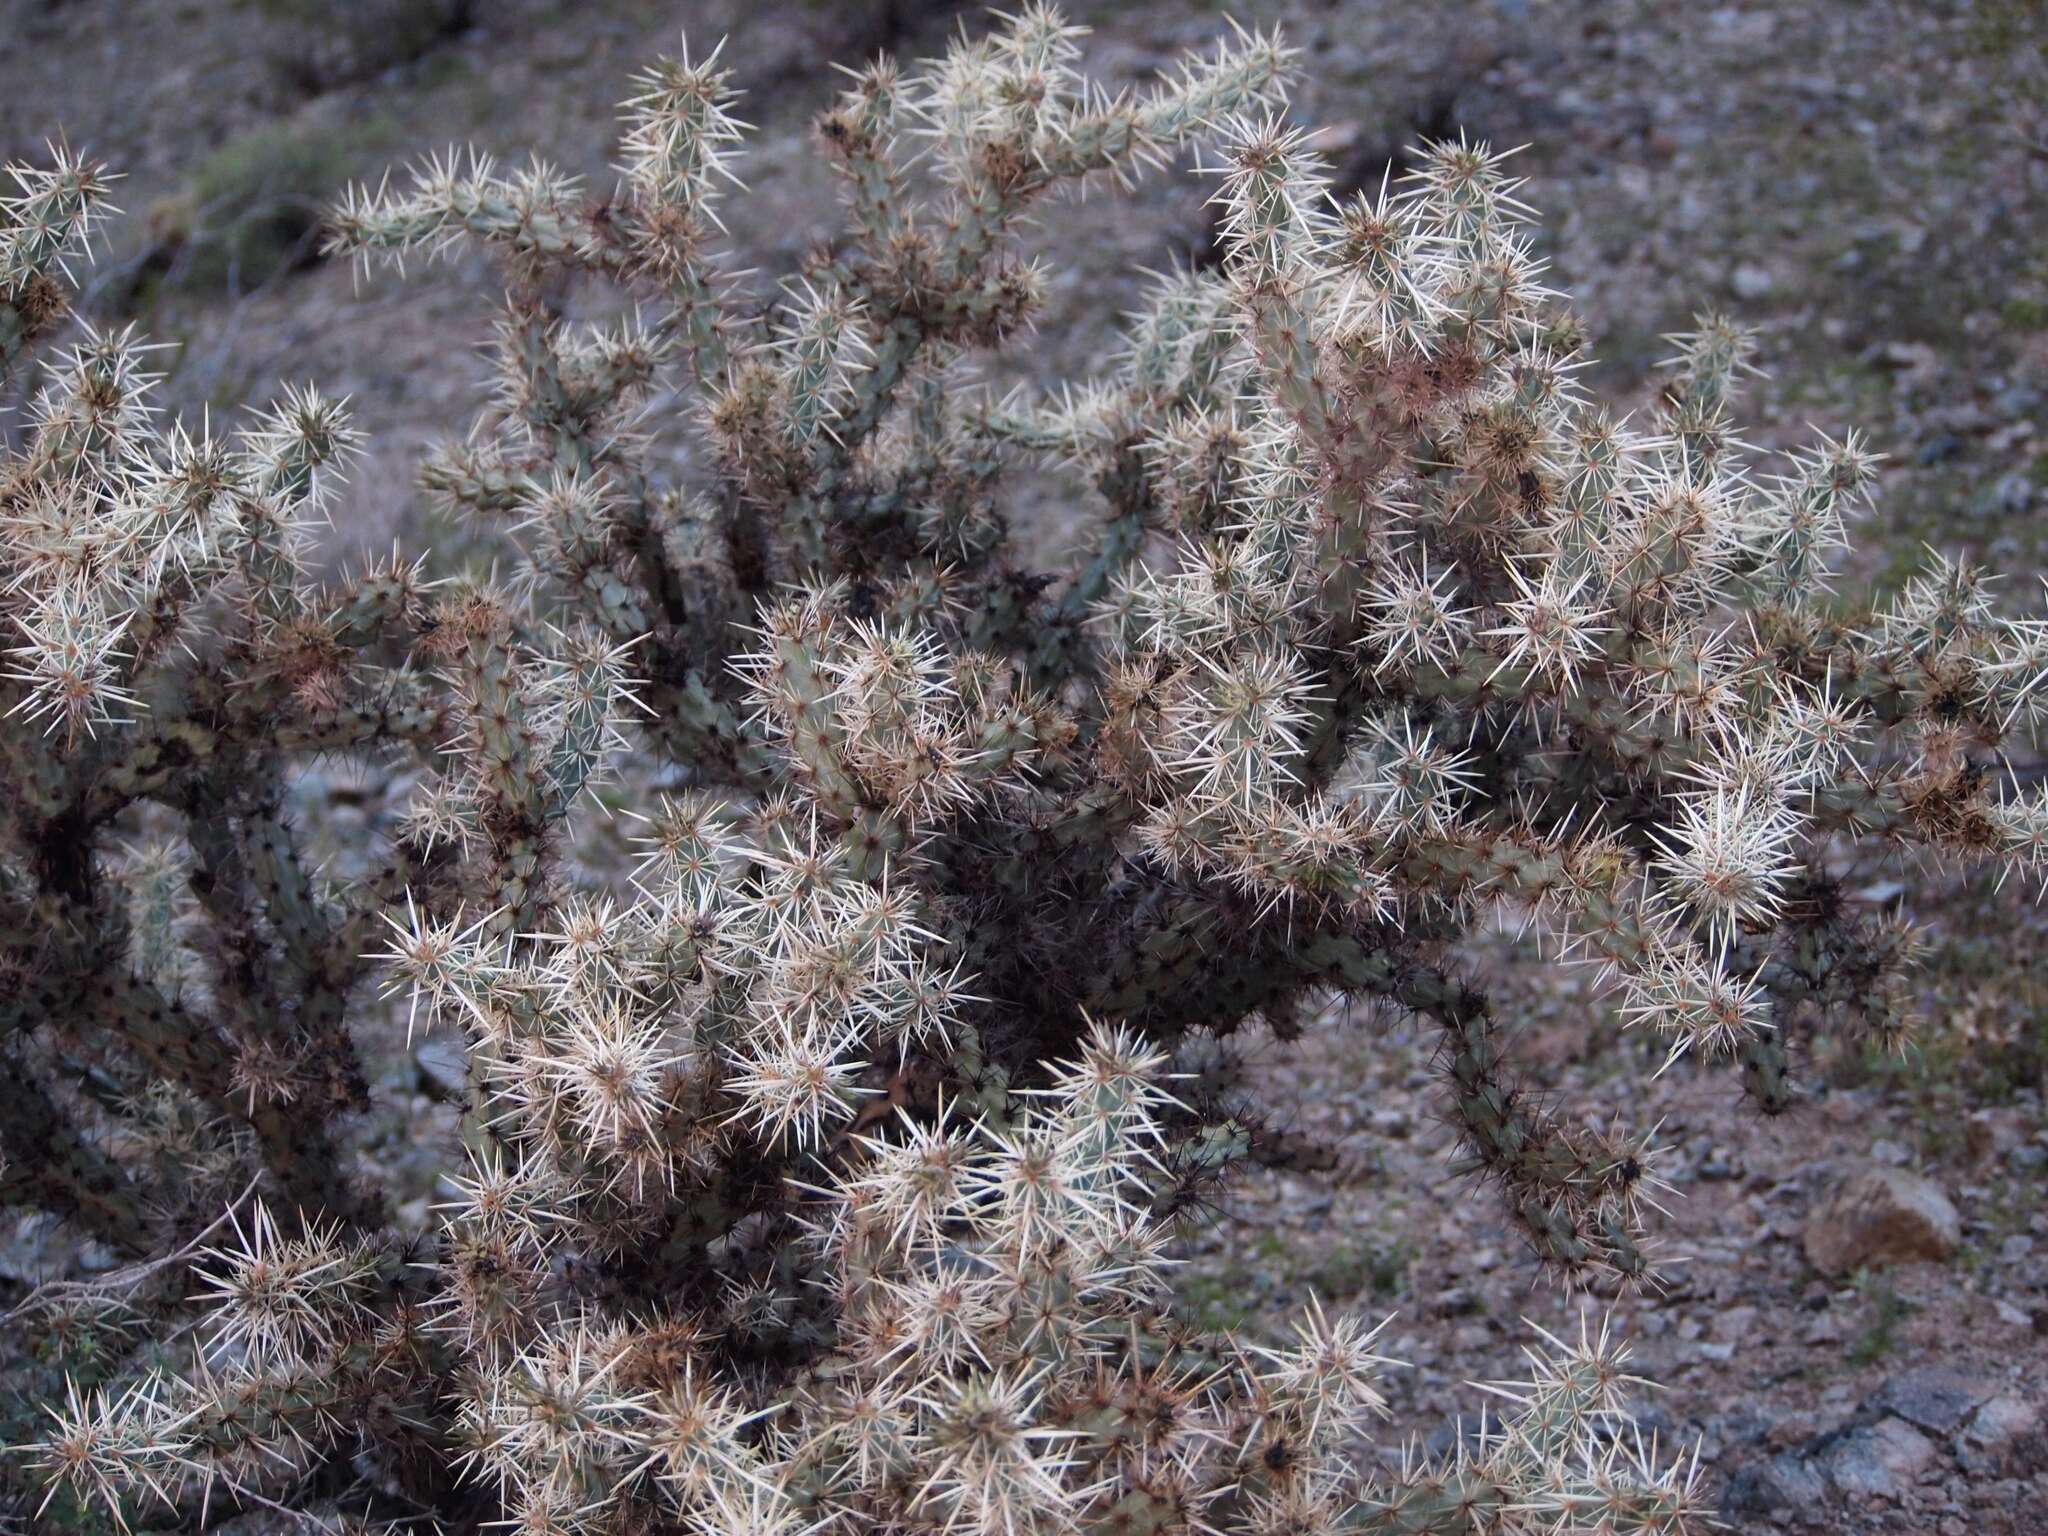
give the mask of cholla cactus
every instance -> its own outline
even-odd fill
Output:
[[[45,363],[19,449],[0,463],[0,538],[6,661],[0,682],[5,795],[0,816],[0,971],[5,973],[5,1199],[70,1215],[114,1249],[145,1255],[155,1242],[151,1209],[178,1178],[138,1182],[92,1126],[92,1100],[136,1131],[179,1093],[219,1137],[250,1135],[281,1189],[308,1208],[368,1217],[375,1197],[349,1187],[323,1119],[364,1099],[345,1004],[377,906],[404,888],[400,852],[366,906],[339,902],[318,889],[283,810],[284,772],[294,755],[441,740],[444,706],[404,667],[409,628],[422,616],[411,566],[375,567],[338,590],[315,592],[298,572],[300,531],[318,512],[352,441],[341,406],[310,390],[292,393],[231,435],[162,422],[151,406],[147,350],[128,334],[90,333]],[[0,209],[0,357],[10,363],[61,309],[59,276],[91,225],[105,178],[88,163],[63,156],[49,173],[15,172],[24,193]],[[151,807],[178,824],[174,835],[123,855],[114,840]]]
[[[199,1261],[206,1326],[192,1369],[52,1406],[50,1431],[28,1449],[52,1484],[145,1514],[200,1507],[212,1492],[300,1481],[364,1403],[400,1428],[406,1409],[445,1415],[445,1453],[462,1486],[441,1492],[442,1509],[470,1512],[479,1492],[517,1530],[824,1530],[1262,1532],[1278,1530],[1683,1529],[1699,1509],[1692,1469],[1600,1431],[1621,1413],[1625,1352],[1603,1338],[1541,1354],[1496,1427],[1444,1466],[1413,1465],[1386,1481],[1363,1475],[1350,1448],[1382,1408],[1373,1330],[1312,1310],[1287,1347],[1250,1349],[1193,1331],[1173,1316],[1165,1260],[1167,1164],[1188,1154],[1166,1135],[1165,1057],[1126,1031],[1099,1027],[1002,1121],[947,1105],[850,1138],[820,1184],[768,1225],[722,1235],[697,1286],[667,1274],[659,1287],[711,1303],[691,1312],[571,1299],[564,1259],[623,1250],[690,1168],[642,1151],[690,1072],[677,1053],[706,1029],[660,1024],[666,1004],[626,1001],[663,990],[663,943],[619,943],[603,954],[568,935],[547,941],[540,972],[514,975],[468,948],[430,982],[444,1007],[479,1021],[524,995],[552,1038],[495,1058],[513,1090],[504,1152],[458,1183],[432,1293],[410,1295],[393,1258],[330,1229],[285,1240],[266,1211]],[[672,1214],[663,1246],[682,1252],[685,1234]]]
[[[1541,1354],[1495,1426],[1451,1460],[1376,1480],[1353,1453],[1381,1404],[1373,1329],[1315,1308],[1287,1349],[1204,1335],[1174,1312],[1170,1244],[1236,1164],[1296,1156],[1236,1084],[1229,1036],[1255,1018],[1285,1033],[1335,993],[1427,1018],[1465,1159],[1560,1279],[1648,1282],[1654,1160],[1641,1134],[1576,1126],[1523,1090],[1486,993],[1456,974],[1456,941],[1500,910],[1520,912],[1606,977],[1620,1014],[1680,1055],[1729,1059],[1763,1110],[1788,1107],[1787,1044],[1821,1024],[1887,1036],[1902,1029],[1907,934],[1854,908],[1816,855],[1844,835],[2041,870],[2048,805],[2000,794],[1992,755],[2038,723],[2048,627],[1995,613],[1981,574],[1940,563],[1879,614],[1844,615],[1824,588],[1874,457],[1851,435],[1761,474],[1732,426],[1748,339],[1711,316],[1679,348],[1653,418],[1633,429],[1582,398],[1580,326],[1542,277],[1504,158],[1461,141],[1428,147],[1408,184],[1339,202],[1280,105],[1287,50],[1243,33],[1146,93],[1108,96],[1077,72],[1078,31],[1037,5],[913,72],[872,64],[817,125],[845,185],[849,227],[765,304],[741,295],[715,239],[744,130],[718,57],[660,61],[634,87],[617,186],[596,197],[550,170],[450,156],[333,211],[334,248],[372,264],[477,239],[505,264],[495,400],[422,479],[517,564],[515,581],[427,583],[399,560],[325,593],[302,576],[297,546],[349,445],[339,408],[308,391],[227,440],[155,419],[136,343],[93,336],[53,363],[1,489],[12,661],[7,680],[5,1193],[156,1263],[28,1309],[69,1343],[23,1462],[54,1499],[115,1521],[188,1526],[225,1507],[406,1518],[534,1531],[1682,1531],[1698,1524],[1691,1470],[1613,1431],[1627,1377],[1605,1337]],[[1218,172],[1224,265],[1158,281],[1105,377],[999,402],[957,386],[965,360],[1029,324],[1045,281],[1008,243],[1033,203],[1062,187],[1125,177],[1191,143]],[[390,1017],[465,1041],[464,1156],[432,1239],[406,1237],[347,1175],[345,1119]],[[418,753],[420,775],[368,882],[327,890],[283,807],[290,763],[313,753]],[[67,159],[6,206],[0,285],[9,361],[47,327],[103,178]],[[629,888],[577,889],[561,856],[575,802],[619,762],[670,759],[688,787],[640,808],[647,853]],[[1085,469],[1103,504],[1095,546],[1064,576],[1017,564],[997,497],[1002,477],[1055,462]],[[654,386],[682,374],[700,397],[681,484],[654,469]],[[548,301],[576,279],[623,288],[640,318],[610,328],[569,323]],[[268,1188],[219,1241],[188,1239],[250,1172]],[[139,1342],[143,1305],[198,1324]]]

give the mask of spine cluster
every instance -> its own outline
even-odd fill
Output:
[[[233,433],[163,418],[136,338],[94,331],[49,351],[107,176],[66,154],[0,205],[0,366],[31,370],[33,404],[0,461],[0,1201],[66,1221],[120,1266],[22,1298],[0,1489],[64,1528],[202,1529],[229,1515],[346,1529],[901,1533],[1672,1532],[1702,1528],[1695,1473],[1626,1428],[1622,1346],[1549,1341],[1476,1441],[1385,1474],[1358,1449],[1382,1405],[1374,1329],[1315,1307],[1285,1348],[1202,1332],[1173,1304],[1173,1244],[1241,1164],[1302,1158],[1241,1086],[1231,1036],[1255,1020],[1288,1038],[1340,994],[1426,1020],[1464,1169],[1493,1185],[1536,1262],[1567,1283],[1654,1284],[1655,1153],[1642,1132],[1577,1124],[1522,1084],[1507,1021],[1457,963],[1462,938],[1511,912],[1601,975],[1611,1005],[1673,1060],[1724,1061],[1764,1112],[1792,1105],[1797,1047],[1817,1028],[1900,1037],[1911,934],[1856,905],[1832,874],[1858,845],[2048,870],[2048,800],[2000,785],[2000,754],[2040,726],[2048,623],[1998,611],[1983,573],[1941,561],[1870,612],[1836,601],[1827,581],[1877,464],[1853,433],[1771,462],[1736,436],[1749,338],[1702,316],[1639,421],[1587,398],[1583,328],[1545,278],[1506,157],[1463,141],[1423,146],[1405,183],[1341,200],[1283,105],[1289,51],[1241,32],[1143,92],[1108,93],[1079,72],[1079,31],[1037,4],[915,69],[872,63],[815,125],[844,189],[846,228],[771,294],[749,293],[719,248],[745,129],[718,55],[660,60],[633,84],[615,186],[450,154],[331,210],[332,250],[375,266],[475,241],[503,266],[489,400],[420,478],[492,558],[492,576],[393,559],[321,586],[303,554],[353,443],[339,403],[297,390]],[[1012,236],[1047,195],[1134,175],[1190,151],[1214,174],[1222,263],[1154,280],[1099,373],[1046,397],[963,388],[974,355],[1017,344],[1048,284]],[[406,1226],[352,1154],[372,1054],[434,1029],[464,1044],[460,1155],[429,1233]],[[297,765],[323,754],[407,767],[410,790],[377,819],[369,875],[332,883],[288,790]],[[1100,521],[1070,570],[1038,571],[1009,538],[1005,484],[1079,469]],[[646,856],[630,877],[595,885],[564,858],[580,801],[609,778],[637,815]],[[572,322],[557,306],[578,282],[637,298],[630,323]]]

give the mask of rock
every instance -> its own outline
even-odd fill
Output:
[[[1729,1343],[1740,1343],[1748,1337],[1757,1319],[1757,1308],[1749,1305],[1739,1305],[1727,1308],[1715,1316],[1712,1323],[1712,1332],[1716,1338]]]
[[[1730,1480],[1721,1501],[1720,1514],[1736,1529],[1744,1528],[1739,1517],[1784,1515],[1806,1524],[1818,1524],[1824,1517],[1825,1482],[1811,1461],[1789,1452],[1743,1468]]]
[[[1921,376],[1930,376],[1938,370],[1939,356],[1931,346],[1923,343],[1910,343],[1893,341],[1875,349],[1868,359],[1880,367],[1902,373]]]
[[[1766,1443],[1775,1449],[1785,1449],[1799,1444],[1811,1438],[1815,1434],[1816,1420],[1810,1412],[1794,1411],[1780,1418],[1770,1426],[1765,1435]]]
[[[75,1245],[57,1219],[44,1212],[18,1214],[6,1232],[0,1234],[0,1278],[29,1287],[63,1275],[71,1262]]]
[[[2044,1439],[2041,1407],[2009,1391],[1986,1401],[1963,1432],[1953,1444],[1958,1461],[1973,1476],[2020,1476],[2048,1467],[2048,1439]]]
[[[1697,1423],[1697,1433],[1691,1437],[1701,1462],[1716,1462],[1729,1447],[1755,1444],[1763,1441],[1772,1426],[1770,1421],[1740,1406],[1735,1411],[1710,1415]],[[1601,1441],[1624,1438],[1621,1424],[1604,1426],[1596,1423],[1588,1428]],[[1634,1425],[1646,1444],[1650,1438],[1652,1426],[1637,1415]],[[1656,1428],[1660,1439],[1672,1440],[1674,1427],[1664,1415],[1664,1422]]]
[[[1839,1276],[1863,1267],[1883,1267],[1903,1262],[1944,1259],[1954,1252],[1961,1238],[1958,1213],[1938,1185],[1926,1178],[1899,1168],[1872,1166],[1856,1174],[1823,1198],[1807,1218],[1802,1241],[1809,1261],[1824,1275]]]
[[[1435,1295],[1431,1310],[1437,1315],[1448,1317],[1465,1316],[1477,1311],[1480,1305],[1479,1297],[1471,1288],[1464,1286],[1452,1286]]]
[[[467,1071],[468,1065],[467,1052],[463,1042],[450,1031],[441,1031],[427,1037],[415,1047],[414,1056],[420,1076],[420,1090],[440,1100],[462,1100],[468,1092]]]
[[[1518,1057],[1539,1068],[1559,1068],[1584,1059],[1587,1047],[1587,1036],[1583,1026],[1575,1022],[1562,1022],[1530,1029],[1518,1042]]]
[[[1338,159],[1358,147],[1364,136],[1364,126],[1356,120],[1324,123],[1307,134],[1307,141],[1316,152],[1330,159]]]
[[[2025,472],[2014,471],[2003,476],[1996,483],[1991,494],[1990,503],[1993,509],[2003,514],[2016,515],[2025,512],[2031,504],[2035,493],[2033,482]]]
[[[1625,1417],[1608,1426],[1593,1425],[1594,1433],[1605,1443],[1610,1439],[1619,1440],[1625,1429],[1647,1441],[1654,1437],[1660,1441],[1675,1444],[1683,1438],[1683,1427],[1664,1409],[1656,1404],[1645,1403],[1631,1408]]]
[[[1871,1405],[1931,1433],[1946,1434],[1960,1426],[1972,1411],[1996,1393],[1997,1385],[1943,1367],[1926,1367],[1906,1371],[1885,1381],[1871,1400]]]
[[[1937,1445],[1904,1420],[1889,1416],[1870,1426],[1853,1429],[1836,1440],[1826,1453],[1824,1464],[1829,1480],[1843,1492],[1894,1499],[1935,1462]]]
[[[2015,384],[2000,391],[1993,399],[1992,408],[2000,416],[2009,420],[2017,420],[2031,417],[2039,410],[2043,402],[2043,396],[2040,391],[2023,384]]]
[[[1491,1331],[1484,1324],[1471,1323],[1461,1325],[1452,1332],[1451,1347],[1462,1354],[1472,1354],[1489,1348],[1492,1343]]]
[[[1965,400],[1937,406],[1929,415],[1933,423],[1948,431],[1965,437],[1986,432],[1995,424],[1995,419],[1989,411],[1974,401]]]
[[[1729,285],[1736,297],[1745,300],[1756,300],[1767,296],[1776,284],[1773,275],[1767,268],[1751,263],[1742,263],[1735,267],[1729,276]]]
[[[1840,1317],[1832,1312],[1825,1312],[1818,1315],[1808,1326],[1803,1335],[1803,1341],[1810,1345],[1820,1345],[1838,1343],[1845,1337],[1845,1326]]]
[[[1931,466],[1955,459],[1964,452],[1965,444],[1959,436],[1952,432],[1940,432],[1924,443],[1916,454],[1916,461],[1923,466]]]
[[[2034,1319],[2030,1314],[2005,1300],[1999,1299],[1994,1304],[1994,1312],[2001,1322],[2017,1328],[2032,1330]]]
[[[1445,1460],[1461,1447],[1476,1454],[1484,1447],[1487,1434],[1494,1428],[1492,1420],[1482,1415],[1460,1413],[1452,1416],[1435,1428],[1425,1441],[1425,1455],[1434,1460]]]
[[[1856,1090],[1839,1091],[1830,1089],[1821,1100],[1821,1112],[1830,1123],[1845,1126],[1866,1124],[1875,1105],[1874,1095]],[[1816,1173],[1826,1173],[1826,1166],[1812,1170]]]
[[[1369,1117],[1369,1127],[1377,1135],[1393,1140],[1404,1140],[1412,1133],[1413,1119],[1405,1109],[1376,1109]]]

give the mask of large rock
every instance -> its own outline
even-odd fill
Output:
[[[414,1055],[420,1078],[419,1086],[432,1098],[443,1101],[463,1101],[468,1093],[468,1050],[458,1031],[444,1029],[424,1038],[415,1049]]]
[[[1986,1401],[1954,1443],[1955,1454],[1965,1470],[1978,1477],[2018,1476],[2048,1468],[2048,1435],[2044,1435],[2043,1417],[2040,1407],[2013,1391]]]
[[[1885,1381],[1867,1406],[1873,1410],[1890,1413],[1932,1434],[1948,1434],[1960,1426],[1973,1410],[1998,1394],[1998,1382],[1943,1366],[1928,1366],[1910,1369]]]
[[[1878,1268],[1905,1262],[1946,1259],[1960,1242],[1959,1214],[1936,1183],[1900,1168],[1873,1165],[1856,1173],[1825,1196],[1809,1215],[1804,1231],[1805,1253],[1816,1269],[1829,1276],[1839,1276],[1860,1268]]]
[[[1732,1528],[1743,1528],[1738,1517],[1762,1516],[1776,1523],[1821,1524],[1826,1518],[1826,1482],[1813,1462],[1795,1453],[1783,1453],[1740,1469],[1724,1490],[1719,1512]]]
[[[1933,1463],[1938,1451],[1934,1443],[1902,1419],[1888,1416],[1873,1425],[1852,1430],[1834,1442],[1827,1453],[1825,1465],[1830,1480],[1845,1493],[1898,1499]]]

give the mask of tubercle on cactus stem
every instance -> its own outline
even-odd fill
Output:
[[[0,1474],[115,1521],[196,1527],[222,1506],[438,1520],[444,1528],[1184,1532],[1702,1529],[1696,1469],[1618,1434],[1626,1349],[1604,1335],[1548,1342],[1490,1430],[1446,1459],[1376,1474],[1348,1454],[1382,1407],[1375,1330],[1315,1305],[1279,1346],[1204,1332],[1172,1300],[1169,1247],[1243,1163],[1312,1164],[1320,1149],[1274,1130],[1239,1082],[1229,1037],[1256,1018],[1287,1039],[1338,994],[1429,1020],[1448,1124],[1540,1264],[1567,1283],[1653,1284],[1655,1158],[1643,1132],[1575,1124],[1516,1073],[1509,1021],[1455,963],[1459,940],[1505,910],[1602,975],[1621,1018],[1785,1112],[1799,1034],[1825,1025],[1889,1043],[1904,1029],[1909,934],[1847,901],[1814,854],[1836,836],[2043,872],[2048,800],[1999,789],[1993,754],[2039,728],[2048,624],[1998,611],[1983,574],[1940,560],[1872,613],[1840,610],[1824,580],[1877,463],[1859,437],[1824,438],[1762,478],[1733,430],[1750,338],[1719,316],[1678,339],[1656,410],[1634,427],[1582,395],[1583,327],[1544,279],[1508,158],[1463,140],[1423,146],[1407,183],[1341,202],[1282,106],[1290,50],[1242,31],[1140,92],[1107,93],[1080,72],[1080,30],[1036,4],[915,68],[873,62],[816,124],[847,201],[845,233],[763,298],[731,274],[718,223],[747,131],[719,53],[659,60],[633,83],[616,186],[597,196],[546,167],[449,154],[331,211],[332,250],[376,265],[474,240],[504,265],[491,401],[419,478],[496,561],[439,581],[398,553],[324,589],[303,568],[306,537],[352,452],[343,404],[297,389],[237,433],[162,420],[140,342],[95,331],[48,351],[108,178],[69,152],[26,170],[0,216],[0,367],[34,360],[41,391],[0,469],[0,956],[6,1194],[145,1264],[121,1292],[198,1349],[189,1368],[137,1337],[107,1290],[64,1293],[58,1372],[34,1377],[42,1428]],[[1014,255],[1019,222],[1059,189],[1126,178],[1191,144],[1216,175],[1223,264],[1156,280],[1101,376],[997,400],[959,385],[962,353],[1013,344],[1045,301],[1048,273]],[[400,1229],[355,1135],[393,1007],[459,1037],[468,1065],[432,1237]],[[414,787],[375,827],[368,874],[328,880],[319,812],[287,792],[297,765],[323,754],[404,764]],[[1082,473],[1103,517],[1071,571],[1038,572],[1011,547],[1004,482],[1061,463]],[[600,788],[638,805],[647,852],[629,887],[593,888],[567,855],[577,804]],[[577,282],[636,298],[632,324],[589,326],[555,307]],[[203,1254],[179,1249],[255,1171],[262,1193]],[[650,444],[679,427],[697,450],[679,483]],[[633,797],[648,760],[667,760],[669,793]],[[680,422],[651,414],[673,384],[696,399]]]

